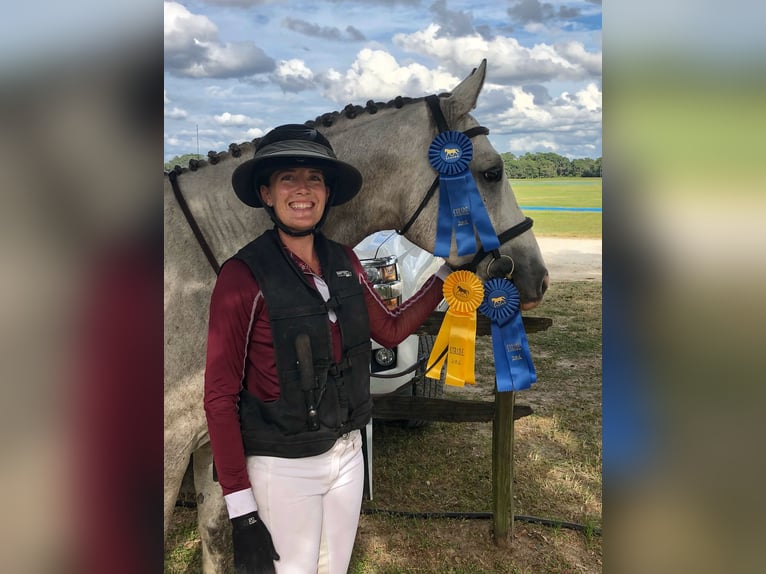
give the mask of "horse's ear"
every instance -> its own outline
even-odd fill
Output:
[[[446,116],[451,120],[456,120],[469,112],[476,107],[478,96],[482,88],[486,74],[486,66],[487,62],[484,58],[480,65],[454,89],[449,97],[442,101],[442,105]]]

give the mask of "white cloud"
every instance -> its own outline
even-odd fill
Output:
[[[262,137],[265,133],[264,129],[258,128],[250,128],[245,132],[247,137],[251,140],[253,139]]]
[[[509,150],[516,155],[520,156],[526,153],[535,153],[547,151],[559,153],[561,148],[553,139],[546,139],[542,138],[538,135],[525,135],[523,136],[513,137],[509,142]]]
[[[174,2],[164,2],[164,42],[165,52],[174,53],[187,50],[193,47],[195,41],[218,40],[218,28],[205,16],[192,14],[181,4]]]
[[[534,94],[520,87],[486,86],[495,102],[508,101],[510,105],[492,117],[482,117],[483,122],[493,126],[491,137],[502,137],[508,144],[508,150],[518,155],[528,152],[551,151],[570,157],[598,157],[601,143],[601,92],[594,82],[575,93],[564,92],[555,97],[535,100]]]
[[[313,73],[305,64],[303,60],[297,59],[291,59],[289,60],[283,60],[277,63],[276,68],[272,76],[275,83],[281,87],[284,92],[297,92],[309,89],[315,87],[315,78]]]
[[[517,87],[511,87],[510,90],[513,95],[513,107],[504,116],[515,119],[523,118],[532,122],[540,126],[546,126],[551,124],[553,117],[550,111],[541,106],[534,103],[534,95]]]
[[[513,102],[511,107],[495,116],[497,121],[511,132],[543,130],[565,131],[577,129],[585,126],[601,128],[601,93],[596,84],[591,83],[584,89],[574,94],[566,92],[542,104],[535,104],[533,94],[519,87],[497,88],[509,93],[508,100]]]
[[[268,72],[273,69],[273,60],[260,48],[252,42],[242,42],[220,43],[217,26],[205,16],[193,14],[187,8],[176,2],[164,2],[164,49],[166,70],[177,76],[199,78],[211,77],[220,78],[233,78]]]
[[[166,107],[164,109],[164,118],[174,120],[183,119],[187,117],[188,113],[184,110],[178,107],[173,107],[171,110]],[[163,95],[164,97],[164,105],[166,106],[173,101],[168,97],[166,88]]]
[[[592,112],[600,112],[602,108],[602,93],[595,83],[589,83],[585,89],[578,91],[575,95],[575,100],[577,104]]]
[[[169,110],[165,107],[164,113],[164,117],[168,119],[183,119],[187,117],[188,113],[184,110],[177,107],[173,107],[173,108]]]
[[[555,43],[555,51],[571,63],[585,71],[589,76],[600,77],[602,73],[602,54],[599,52],[588,52],[582,43],[577,41]]]
[[[488,40],[477,34],[455,38],[438,37],[439,25],[431,24],[426,28],[411,34],[396,34],[393,39],[395,44],[412,53],[429,55],[449,69],[457,72],[478,66],[483,58],[488,58],[488,74],[494,81],[519,83],[557,80],[581,80],[601,76],[601,53],[588,52],[580,42],[571,42],[554,45],[539,43],[530,48],[521,45],[514,37],[498,37]]]
[[[525,32],[531,35],[538,35],[547,33],[549,30],[545,24],[541,22],[530,22],[522,26]]]
[[[225,126],[242,126],[249,125],[253,123],[251,119],[245,115],[241,114],[232,114],[228,112],[223,112],[225,113],[213,117],[217,124]]]
[[[489,42],[477,34],[459,37],[437,37],[440,27],[436,24],[431,24],[424,29],[410,34],[396,34],[393,38],[394,44],[412,53],[429,55],[440,62],[449,69],[464,71],[469,70],[480,64],[481,60],[487,56]]]
[[[400,95],[419,96],[451,89],[460,82],[458,78],[439,68],[431,70],[417,63],[401,66],[391,54],[381,50],[362,49],[345,75],[331,68],[322,78],[324,89],[323,95],[338,103],[361,103],[367,100],[385,101]]]
[[[233,86],[225,88],[217,85],[214,85],[205,87],[204,91],[207,97],[214,98],[230,98],[234,96],[235,90]]]

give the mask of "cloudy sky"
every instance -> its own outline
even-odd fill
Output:
[[[491,130],[490,139],[499,152],[523,153],[549,151],[572,158],[601,156],[602,66],[602,27],[601,0],[348,0],[183,0],[164,2],[164,149],[166,161],[180,154],[226,149],[230,143],[250,140],[283,123],[300,123],[351,104],[364,105],[367,100],[387,101],[399,95],[414,97],[450,90],[486,57],[488,64],[487,79],[473,115]]]

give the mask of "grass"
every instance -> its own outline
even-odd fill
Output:
[[[514,471],[514,513],[585,525],[585,532],[516,521],[512,539],[505,549],[494,544],[490,520],[405,518],[381,514],[363,514],[349,572],[357,574],[404,573],[572,573],[601,571],[601,537],[593,533],[601,524],[601,284],[596,282],[553,283],[543,304],[533,314],[554,318],[553,326],[546,331],[528,336],[539,381],[530,389],[517,394],[517,403],[532,405],[533,414],[515,422]],[[398,425],[375,423],[373,438],[373,500],[364,502],[364,508],[419,512],[489,512],[491,508],[491,423],[434,423],[421,429],[405,429]],[[166,573],[199,572],[199,548],[193,536],[194,511],[178,508],[175,530],[180,532],[168,546]],[[477,385],[460,388],[447,387],[446,396],[492,400],[494,376],[490,338],[481,336],[477,342]]]
[[[201,543],[196,528],[196,513],[195,509],[177,508],[173,520],[173,526],[168,533],[165,545],[165,559],[164,574],[178,574],[196,572],[201,572]]]
[[[554,179],[528,179],[511,181],[512,188],[520,206],[531,206],[591,208],[602,208],[602,178],[556,178]],[[563,237],[575,237],[600,238],[602,233],[602,214],[598,212],[548,211],[528,210],[526,214],[534,219],[535,225],[534,229],[536,234]]]

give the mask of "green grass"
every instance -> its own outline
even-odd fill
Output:
[[[531,179],[511,180],[511,185],[520,205],[550,206],[563,207],[602,207],[602,178],[554,178],[552,179]]]
[[[170,531],[166,540],[164,574],[180,574],[186,572],[201,571],[201,544],[196,527],[196,510],[186,508],[177,508],[174,517],[174,526]]]
[[[534,179],[514,180],[510,182],[515,195],[520,206],[542,206],[557,207],[602,208],[602,178],[555,178],[553,179]],[[600,238],[602,234],[602,214],[598,212],[541,211],[531,210],[525,213],[535,221],[534,230],[537,235],[568,237]]]

